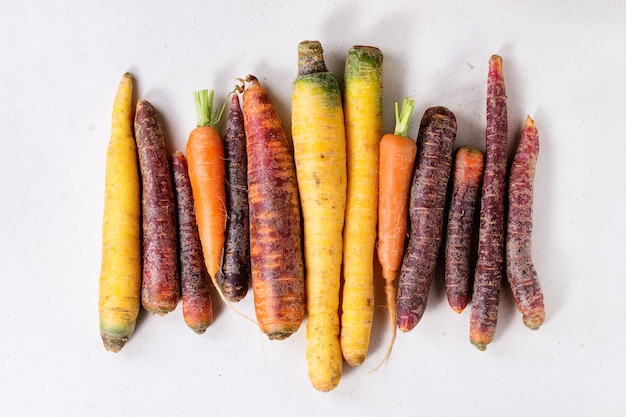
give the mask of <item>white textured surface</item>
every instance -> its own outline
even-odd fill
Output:
[[[625,140],[626,8],[623,1],[418,2],[420,1],[319,1],[315,2],[225,1],[3,2],[0,15],[0,143],[4,157],[0,169],[0,282],[0,416],[77,416],[186,415],[295,416],[384,415],[619,416],[626,410],[625,384],[626,250],[626,187]],[[547,321],[538,332],[527,331],[513,305],[510,290],[504,285],[496,338],[484,353],[474,349],[468,341],[469,309],[457,316],[447,305],[441,276],[435,281],[424,318],[411,333],[400,334],[388,363],[375,373],[367,373],[381,360],[388,337],[385,308],[378,308],[369,357],[361,368],[346,368],[339,387],[326,395],[313,390],[307,378],[304,328],[286,341],[269,342],[248,322],[218,303],[216,322],[200,337],[184,326],[181,308],[165,317],[142,316],[134,337],[118,355],[105,352],[98,334],[97,303],[105,155],[109,135],[112,100],[122,73],[128,70],[135,74],[138,97],[150,100],[162,114],[171,150],[182,149],[196,118],[191,91],[210,87],[223,97],[239,77],[254,73],[269,91],[288,130],[291,82],[296,75],[296,45],[305,38],[322,41],[328,66],[341,80],[347,48],[355,44],[377,45],[385,54],[385,129],[393,129],[393,102],[409,94],[417,103],[410,134],[414,137],[421,114],[429,105],[446,105],[456,114],[459,125],[457,144],[471,143],[484,149],[484,105],[488,56],[502,54],[509,99],[510,151],[527,114],[536,119],[542,146],[536,173],[534,255],[546,297]],[[252,316],[251,295],[237,307]]]

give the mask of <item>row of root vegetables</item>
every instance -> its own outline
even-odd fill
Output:
[[[124,73],[114,101],[112,131],[107,156],[99,307],[101,336],[106,349],[117,353],[132,336],[140,308],[161,315],[174,310],[181,298],[185,323],[197,333],[204,333],[213,320],[211,285],[229,306],[243,299],[251,286],[257,324],[270,339],[283,340],[298,330],[306,317],[307,360],[310,380],[315,389],[328,392],[339,385],[344,361],[351,366],[361,365],[367,356],[374,313],[374,256],[380,262],[392,335],[383,362],[391,351],[397,327],[404,332],[412,330],[422,318],[441,249],[444,254],[447,297],[452,310],[460,313],[471,301],[470,342],[483,351],[495,334],[501,279],[505,271],[525,325],[536,330],[544,320],[543,296],[532,261],[531,250],[533,180],[539,144],[534,121],[528,116],[510,172],[507,166],[507,120],[502,59],[496,55],[490,57],[487,88],[485,152],[469,145],[456,148],[456,116],[443,105],[424,111],[416,141],[407,135],[415,103],[407,98],[395,107],[396,131],[383,135],[383,53],[374,46],[353,46],[347,54],[343,89],[326,66],[319,41],[302,41],[298,47],[298,74],[292,85],[291,145],[268,92],[253,75],[241,80],[220,109],[213,107],[213,91],[194,92],[198,123],[189,136],[185,151],[168,154],[157,110],[146,99],[133,104],[133,77]],[[215,127],[230,103],[223,138]],[[479,217],[477,254],[472,254],[475,221]],[[474,271],[471,259],[478,256]]]

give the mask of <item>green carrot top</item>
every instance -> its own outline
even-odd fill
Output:
[[[206,89],[193,92],[196,107],[197,119],[197,127],[208,126],[215,126],[220,120],[226,105],[225,101],[218,115],[218,110],[213,108],[214,89],[209,90]]]
[[[414,100],[411,100],[407,97],[405,97],[402,103],[402,107],[399,112],[399,106],[397,101],[395,104],[395,110],[396,122],[394,134],[400,136],[407,137],[409,125],[414,107]]]

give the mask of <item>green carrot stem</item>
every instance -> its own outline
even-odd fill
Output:
[[[206,126],[215,126],[222,117],[226,104],[227,99],[223,104],[218,115],[218,109],[213,110],[214,89],[208,90],[206,89],[193,92],[196,107],[197,119],[197,127]]]
[[[403,101],[401,110],[399,110],[398,102],[395,103],[395,110],[396,122],[394,134],[400,136],[407,137],[409,125],[414,107],[414,100],[411,100],[406,96]]]

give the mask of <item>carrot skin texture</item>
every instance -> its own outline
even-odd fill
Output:
[[[346,195],[346,149],[344,119],[340,89],[335,76],[324,66],[322,45],[316,41],[304,41],[298,46],[299,74],[292,85],[292,134],[294,146],[294,156],[303,217],[304,251],[306,270],[306,302],[308,315],[306,331],[307,345],[306,354],[310,380],[315,389],[325,392],[334,389],[339,383],[342,371],[342,354],[340,345],[339,302],[342,256],[342,240]]]
[[[375,304],[374,293],[374,256],[375,252],[378,194],[379,145],[382,135],[383,55],[379,48],[368,46],[353,46],[348,52],[345,69],[344,113],[346,126],[347,166],[348,177],[343,251],[343,287],[340,342],[344,358],[350,366],[358,366],[365,360],[369,346]]]
[[[490,58],[487,87],[486,114],[486,141],[485,164],[481,200],[478,252],[470,318],[470,342],[480,350],[485,350],[487,345],[492,341],[496,330],[501,281],[504,267],[504,207],[507,160],[507,142],[508,126],[506,98],[501,56],[494,55]]]
[[[137,103],[135,118],[135,133],[137,144],[142,182],[143,244],[142,306],[149,312],[163,315],[174,310],[178,302],[180,290],[178,271],[175,203],[171,171],[165,144],[165,136],[162,130],[158,114],[154,107],[147,100],[142,100]]]
[[[131,74],[125,73],[120,82],[114,102],[112,116],[112,129],[107,152],[105,182],[105,194],[102,233],[102,259],[99,283],[99,311],[100,333],[105,349],[114,352],[119,352],[133,334],[140,308],[141,276],[141,262],[140,183],[136,144],[133,131],[133,115],[134,109],[132,104],[133,78]]]
[[[418,136],[419,157],[412,181],[409,206],[410,228],[408,245],[400,268],[397,298],[397,322],[399,330],[406,332],[412,330],[422,318],[426,305],[437,262],[441,242],[447,187],[450,174],[457,127],[455,115],[448,109],[440,106],[427,109],[422,119]]]
[[[293,157],[282,124],[267,92],[254,76],[248,76],[243,96],[244,104],[243,112],[247,144],[248,170],[248,196],[250,212],[250,239],[251,277],[256,316],[261,329],[270,339],[284,339],[297,331],[303,321],[305,310],[304,268],[301,242],[300,209],[298,191]]]
[[[452,193],[448,218],[445,254],[445,280],[447,300],[452,309],[458,313],[462,312],[467,305],[469,300],[471,278],[470,261],[472,234],[474,223],[474,215],[477,205],[484,165],[484,155],[482,151],[470,145],[466,145],[457,150],[454,167]]]
[[[533,186],[539,149],[539,136],[534,121],[528,116],[521,134],[519,143],[509,175],[508,215],[506,245],[506,263],[507,277],[511,287],[516,305],[522,316],[524,324],[532,330],[537,330],[545,320],[545,314],[544,299],[537,273],[532,260],[532,220]]]
[[[194,207],[194,203],[186,159],[181,151],[176,151],[172,156],[172,164],[176,194],[179,237],[180,271],[183,316],[186,324],[195,332],[199,334],[204,333],[213,320],[213,313],[208,274],[204,261],[197,225]]]
[[[247,165],[246,142],[243,117],[238,94],[233,94],[231,100],[231,106],[224,137],[226,164],[226,180],[227,209],[228,215],[226,229],[226,237],[224,251],[224,257],[220,284],[227,299],[236,302],[242,300],[247,294],[250,278],[249,212],[247,182]]]

